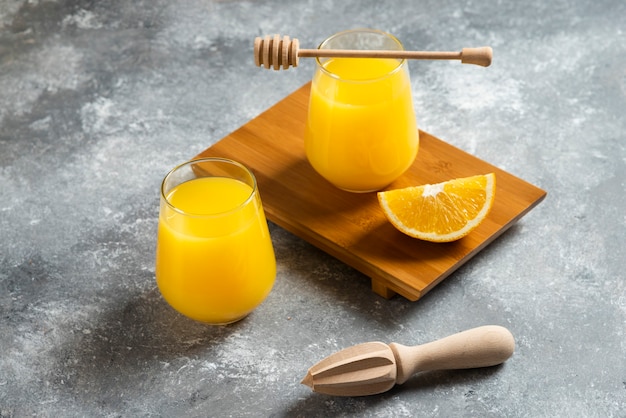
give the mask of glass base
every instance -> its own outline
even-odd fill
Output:
[[[341,190],[352,193],[368,193],[377,192],[385,188],[386,186],[369,190],[352,190],[343,188],[336,186],[334,186]]]
[[[243,320],[249,316],[249,314],[245,315],[229,321],[223,322],[216,322],[198,320],[193,318],[190,319],[196,320],[195,321],[205,325],[216,326],[225,326],[233,324]]]
[[[333,186],[341,190],[352,193],[361,193],[359,194],[377,192],[382,190],[386,188],[391,182],[382,186],[364,190],[354,190],[347,188],[341,187],[329,181]]]

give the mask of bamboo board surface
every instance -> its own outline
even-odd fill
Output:
[[[255,173],[267,218],[273,222],[348,264],[371,278],[373,291],[387,299],[397,293],[412,301],[417,300],[496,238],[534,207],[546,196],[546,192],[421,130],[418,156],[413,165],[402,177],[390,185],[388,189],[440,182],[454,178],[494,172],[496,176],[496,193],[493,207],[486,220],[466,237],[451,243],[430,243],[411,238],[396,230],[386,219],[378,204],[376,193],[356,194],[337,189],[316,173],[306,159],[303,139],[310,87],[308,83],[201,153],[197,157],[211,156],[229,158],[243,163]]]

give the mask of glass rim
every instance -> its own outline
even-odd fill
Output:
[[[250,169],[241,163],[231,159],[220,157],[202,157],[183,162],[177,165],[168,172],[162,180],[160,189],[161,199],[166,203],[169,208],[177,213],[188,217],[208,219],[221,217],[241,210],[248,205],[255,197],[258,187],[256,178]],[[249,176],[252,181],[252,189],[250,193],[242,203],[228,210],[220,212],[208,214],[201,214],[189,212],[183,210],[171,203],[165,194],[165,185],[167,180],[176,172],[186,166],[190,166],[194,164],[203,163],[212,162],[225,163],[242,169]],[[216,175],[206,176],[207,177],[221,177]],[[195,177],[199,179],[204,177]]]
[[[342,77],[335,73],[325,68],[321,61],[321,57],[316,57],[316,65],[325,74],[340,81],[355,83],[370,83],[374,81],[382,80],[391,76],[403,68],[407,60],[403,58],[398,61],[398,65],[392,70],[379,77],[356,80]],[[328,37],[318,45],[317,49],[323,49],[330,42],[340,36],[353,33],[371,33],[381,35],[387,37],[398,45],[401,51],[405,51],[404,47],[402,43],[398,38],[391,34],[382,30],[367,28],[357,28],[338,32]]]

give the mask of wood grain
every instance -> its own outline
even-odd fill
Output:
[[[494,172],[496,176],[496,195],[493,208],[486,220],[474,231],[460,240],[450,243],[430,243],[409,237],[396,230],[386,219],[379,206],[375,193],[355,194],[337,189],[316,173],[306,159],[303,139],[310,87],[308,83],[198,155],[230,158],[245,164],[256,176],[264,208],[268,219],[348,264],[371,278],[373,291],[386,298],[399,294],[412,301],[417,300],[496,238],[534,207],[546,196],[546,192],[425,132],[420,131],[420,147],[416,160],[409,170],[387,189],[445,181],[454,178]]]

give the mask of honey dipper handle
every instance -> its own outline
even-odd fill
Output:
[[[325,57],[329,58],[333,57],[352,58],[386,58],[407,59],[430,60],[459,60],[463,63],[477,65],[485,67],[490,66],[493,53],[491,47],[480,47],[478,48],[463,48],[461,52],[438,51],[373,50],[352,50],[312,49],[299,49],[297,52],[298,57]]]
[[[397,363],[397,376],[396,383],[401,384],[414,374],[421,371],[476,368],[492,366],[502,363],[514,353],[515,343],[513,336],[505,327],[490,325],[467,330],[430,343],[411,347],[405,346],[395,343],[389,345],[393,352]]]

